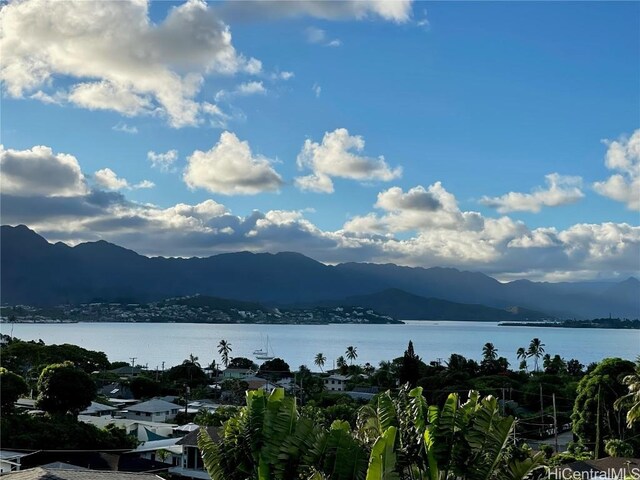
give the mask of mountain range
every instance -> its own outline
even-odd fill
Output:
[[[592,318],[606,316],[640,318],[640,281],[633,277],[620,282],[576,282],[552,283],[523,280],[504,283],[484,274],[448,268],[403,267],[391,264],[351,263],[326,265],[298,253],[284,252],[274,254],[242,252],[222,254],[204,258],[183,258],[147,257],[122,247],[103,241],[83,243],[73,247],[60,242],[52,244],[26,226],[1,226],[0,237],[0,296],[3,304],[49,305],[101,301],[151,302],[178,296],[201,294],[274,306],[305,304],[358,303],[403,318],[408,318],[425,311],[433,312],[461,311],[471,306],[519,312],[525,317],[553,316],[563,318]],[[467,305],[449,305],[443,302]]]

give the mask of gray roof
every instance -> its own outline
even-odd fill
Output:
[[[14,480],[157,480],[162,478],[156,475],[145,473],[134,473],[115,471],[81,470],[48,469],[40,467],[9,473],[2,476]]]
[[[92,401],[90,406],[81,412],[79,413],[82,414],[86,415],[88,414],[101,412],[108,411],[115,411],[118,409],[116,408],[108,405],[102,404],[95,402]]]
[[[170,411],[171,410],[184,408],[179,405],[162,400],[158,399],[153,399],[148,401],[127,407],[128,411],[134,411],[154,413]]]
[[[177,443],[177,445],[190,446],[198,446],[198,437],[200,429],[192,431],[188,434],[180,439]],[[217,427],[204,427],[211,438],[214,442],[218,442],[221,439],[218,432],[219,428]]]

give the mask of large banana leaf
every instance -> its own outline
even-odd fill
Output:
[[[398,480],[399,476],[395,469],[396,459],[396,455],[394,449],[396,438],[397,428],[392,426],[385,430],[375,443],[371,452],[367,471],[366,480]]]

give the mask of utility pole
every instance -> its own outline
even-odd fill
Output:
[[[555,393],[552,393],[553,411],[553,424],[554,428],[555,444],[555,452],[559,454],[558,439],[558,432],[557,419],[556,408]]]
[[[504,417],[505,413],[505,389],[504,387],[500,390],[502,390],[502,414]]]
[[[135,361],[138,358],[136,357],[130,357],[132,369],[131,372],[132,377],[134,375]]]
[[[190,391],[190,387],[186,384],[185,385],[185,412],[184,410],[185,416],[186,416],[188,412],[188,403]]]
[[[540,382],[539,386],[540,392],[540,408],[541,418],[541,422],[543,425],[543,429],[544,427],[544,413],[543,398],[543,394],[542,385]]]
[[[596,437],[595,441],[596,441],[594,452],[594,457],[596,460],[600,458],[600,453],[601,431],[600,425],[601,423],[601,417],[600,419],[601,413],[601,385],[599,385],[598,392],[597,405],[596,428]]]

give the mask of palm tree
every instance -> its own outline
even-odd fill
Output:
[[[640,355],[636,361],[636,368],[634,373],[624,377],[623,383],[628,386],[629,393],[618,399],[614,405],[616,409],[620,409],[623,405],[630,404],[626,417],[628,428],[632,428],[633,424],[640,421]]]
[[[498,355],[497,353],[498,351],[493,344],[494,343],[487,342],[483,347],[483,360],[489,362],[497,359]]]
[[[538,364],[538,360],[542,357],[544,352],[545,352],[544,348],[545,344],[542,343],[539,338],[534,338],[531,342],[527,351],[527,357],[534,357],[534,369],[536,372],[539,371]]]
[[[336,365],[339,369],[340,368],[346,367],[346,361],[344,357],[343,356],[339,356],[336,361]]]
[[[323,365],[324,367],[326,361],[326,357],[321,353],[318,353],[315,357],[315,358],[314,362],[316,366],[318,366],[321,370],[323,373]]]
[[[200,367],[200,364],[198,362],[199,358],[191,353],[189,356],[189,358],[184,360],[183,363],[183,365],[191,365],[195,366]]]
[[[527,365],[526,361],[527,357],[527,352],[525,348],[523,347],[518,348],[518,349],[516,353],[518,361],[519,359],[521,368],[524,367],[525,372],[527,369]]]
[[[352,365],[354,360],[357,358],[357,347],[352,346],[348,346],[346,352],[345,351],[346,357],[350,360],[350,364]]]
[[[229,362],[229,355],[232,350],[231,345],[230,343],[223,339],[219,342],[218,347],[218,351],[221,356],[222,362],[225,366],[226,367],[228,366]]]

